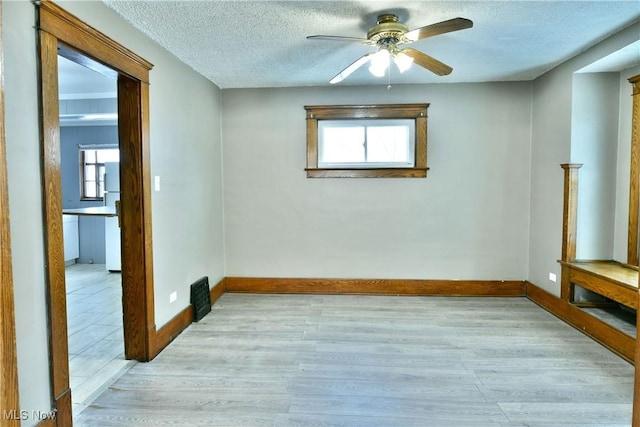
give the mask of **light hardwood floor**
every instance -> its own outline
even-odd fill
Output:
[[[73,264],[65,268],[67,306],[70,380],[74,415],[78,414],[103,390],[130,367],[134,363],[124,359],[121,277],[119,273],[109,273],[103,264]]]
[[[192,325],[152,362],[136,364],[75,419],[78,426],[397,426],[444,427],[630,427],[634,367],[524,298],[472,298],[225,294],[201,322]]]

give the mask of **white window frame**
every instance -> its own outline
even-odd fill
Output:
[[[100,201],[104,200],[103,194],[104,192],[104,162],[94,161],[96,162],[88,162],[86,158],[86,153],[89,151],[95,151],[97,156],[97,152],[103,150],[118,150],[118,145],[101,145],[80,145],[79,148],[80,196],[80,201]],[[86,167],[89,166],[95,168],[95,180],[88,180],[86,176]],[[96,196],[88,196],[86,190],[87,184],[92,183],[95,185]]]
[[[415,121],[408,119],[356,119],[352,120],[318,120],[318,168],[324,168],[411,168],[415,166]],[[359,128],[363,128],[363,139],[362,143],[363,147],[364,161],[356,162],[335,162],[323,161],[325,148],[326,136],[327,129],[346,128],[344,127]],[[402,127],[406,128],[406,138],[405,142],[406,150],[405,154],[406,161],[395,161],[377,162],[369,161],[368,157],[369,149],[369,129],[380,128],[386,127]]]

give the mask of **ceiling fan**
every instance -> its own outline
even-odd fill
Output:
[[[307,36],[307,39],[355,42],[378,47],[378,51],[365,54],[343,70],[330,80],[331,84],[339,83],[365,64],[371,62],[369,70],[375,75],[383,77],[392,58],[402,73],[414,62],[420,66],[440,76],[446,75],[452,72],[451,67],[420,51],[409,47],[400,48],[399,45],[411,43],[426,38],[449,32],[470,28],[474,25],[471,20],[460,17],[418,28],[410,31],[406,25],[398,21],[398,17],[393,14],[382,14],[377,17],[377,22],[368,31],[366,39],[356,37],[321,35]]]

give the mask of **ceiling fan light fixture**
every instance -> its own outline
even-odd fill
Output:
[[[370,72],[377,77],[385,77],[392,57],[401,74],[407,71],[413,63],[441,77],[450,74],[453,69],[449,66],[426,54],[410,47],[397,47],[442,34],[462,30],[473,27],[473,22],[468,19],[459,17],[417,28],[410,31],[406,25],[400,22],[395,14],[387,13],[379,15],[376,24],[371,27],[367,33],[367,38],[362,38],[347,36],[315,35],[306,37],[310,39],[340,41],[353,43],[355,42],[370,46],[377,46],[379,51],[367,53],[345,68],[340,73],[330,80],[330,84],[336,84],[342,81],[361,67],[368,63]]]
[[[403,53],[397,53],[394,57],[394,62],[398,68],[401,74],[402,73],[403,73],[409,69],[413,63],[413,58]]]
[[[390,53],[385,49],[381,49],[371,57],[371,64],[369,70],[374,76],[378,77],[382,77],[385,75],[390,63]]]

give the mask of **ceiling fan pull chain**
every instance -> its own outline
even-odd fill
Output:
[[[391,73],[392,67],[390,62],[388,69],[388,83],[387,90],[390,90],[391,88]]]

